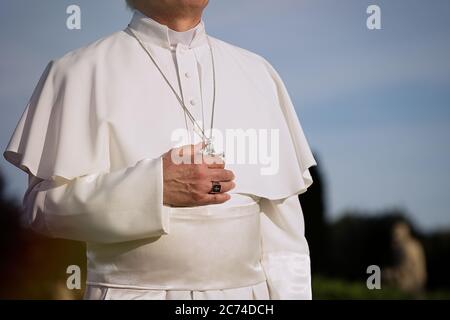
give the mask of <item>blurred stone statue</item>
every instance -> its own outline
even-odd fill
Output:
[[[394,253],[395,265],[392,267],[385,270],[384,277],[385,281],[389,284],[395,286],[404,291],[419,296],[424,291],[427,279],[426,262],[424,250],[422,244],[412,236],[409,225],[404,222],[398,222],[393,226],[392,233],[392,242]]]

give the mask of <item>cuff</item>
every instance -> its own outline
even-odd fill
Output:
[[[139,163],[146,167],[146,171],[152,173],[152,180],[155,181],[154,189],[150,196],[153,198],[151,207],[153,212],[150,212],[151,216],[147,217],[150,219],[156,219],[155,224],[160,225],[162,234],[168,234],[170,231],[170,212],[171,208],[163,204],[164,187],[163,170],[163,161],[162,157],[158,157],[160,158],[154,159],[146,158],[139,161]]]

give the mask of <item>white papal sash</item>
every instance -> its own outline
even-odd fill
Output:
[[[154,238],[115,244],[88,244],[88,284],[105,285],[112,287],[176,290],[213,290],[249,286],[265,280],[265,276],[261,265],[260,208],[257,202],[243,205],[225,208],[213,206],[189,208],[170,208],[170,230],[169,234]]]

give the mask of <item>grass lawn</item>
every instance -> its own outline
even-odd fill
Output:
[[[345,300],[360,299],[418,299],[410,294],[402,292],[398,289],[382,285],[381,289],[377,290],[378,289],[370,290],[368,289],[365,282],[353,282],[339,279],[331,278],[315,275],[312,281],[313,299],[343,299]],[[419,299],[450,299],[450,291],[430,291],[423,294],[424,295],[417,298]]]

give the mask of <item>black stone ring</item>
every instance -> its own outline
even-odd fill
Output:
[[[220,182],[216,181],[212,181],[212,187],[210,193],[216,194],[214,193],[220,193],[221,191],[221,186]]]

